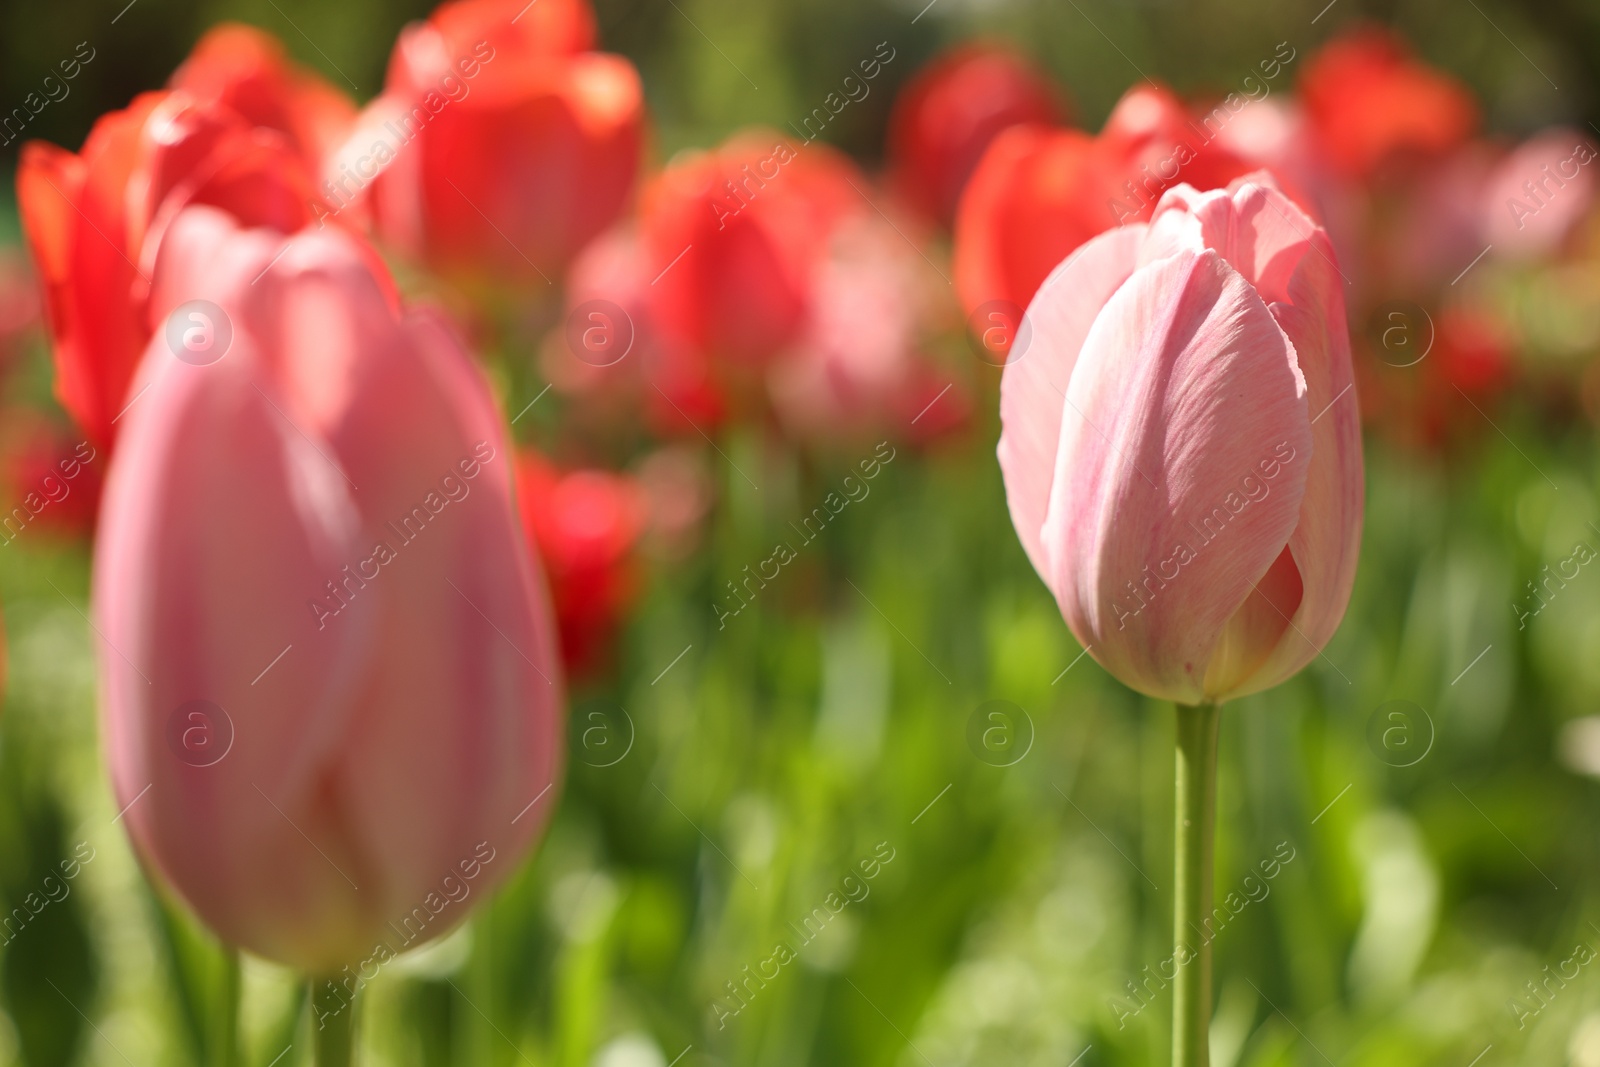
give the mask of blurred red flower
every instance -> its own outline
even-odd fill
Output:
[[[521,279],[557,276],[582,247],[619,217],[631,194],[638,171],[644,127],[642,87],[635,68],[623,57],[595,52],[595,16],[585,0],[455,0],[438,8],[428,21],[404,29],[391,57],[385,93],[364,113],[360,129],[343,154],[341,194],[352,196],[376,176],[373,199],[381,234],[405,251],[439,269],[482,279],[505,274]]]
[[[1205,191],[1223,186],[1257,167],[1224,147],[1210,123],[1193,121],[1180,101],[1163,87],[1137,86],[1122,98],[1097,138],[1076,130],[1035,125],[1015,126],[994,139],[963,192],[955,227],[955,283],[963,305],[969,315],[994,302],[1010,306],[1009,314],[1020,315],[1048,274],[1086,240],[1118,225],[1147,220],[1166,189],[1183,182]]]
[[[889,120],[887,150],[892,186],[905,202],[937,222],[948,225],[953,218],[962,190],[989,143],[1004,129],[1021,123],[1060,124],[1069,116],[1062,92],[1024,57],[1004,44],[982,43],[959,46],[936,58],[911,79],[897,97]]]
[[[568,409],[567,429],[580,426],[593,431],[600,440],[615,443],[646,428],[670,436],[689,434],[700,440],[693,427],[711,428],[720,425],[729,413],[728,397],[707,354],[667,335],[658,327],[655,302],[660,290],[650,284],[661,272],[650,263],[636,226],[630,219],[591,242],[572,263],[565,284],[565,321],[548,335],[540,353],[540,369],[553,386],[577,403]]]
[[[1500,402],[1516,386],[1520,371],[1516,360],[1517,339],[1510,325],[1496,312],[1480,307],[1453,303],[1431,314],[1431,346],[1414,362],[1389,363],[1382,352],[1373,350],[1358,365],[1364,419],[1392,439],[1414,447],[1435,448],[1483,435],[1485,416],[1492,416]]]
[[[0,514],[0,541],[9,542],[31,529],[48,536],[86,537],[92,532],[98,512],[104,476],[104,458],[86,441],[38,419],[25,417],[7,433],[15,442],[8,445],[2,478],[10,509]]]
[[[243,24],[224,23],[208,31],[170,80],[170,88],[186,92],[200,104],[220,104],[230,108],[254,126],[280,131],[287,137],[292,148],[319,170],[349,135],[358,111],[348,97],[317,75],[289,62],[277,37]]]
[[[813,273],[805,325],[797,339],[767,367],[769,400],[783,428],[792,436],[831,450],[865,448],[883,438],[929,440],[962,424],[964,394],[947,375],[939,375],[920,345],[947,289],[899,229],[875,213],[864,213],[841,224]],[[951,387],[938,406],[931,403],[947,385]],[[918,418],[931,405],[940,409]]]
[[[1306,109],[1330,163],[1350,180],[1367,180],[1387,161],[1407,153],[1432,158],[1461,144],[1478,126],[1478,108],[1470,92],[1456,80],[1415,60],[1402,42],[1386,30],[1365,26],[1331,41],[1308,61],[1299,85]]]
[[[1022,125],[1002,133],[990,146],[964,191],[955,225],[954,266],[957,293],[969,315],[991,301],[1010,305],[1012,316],[1024,309],[1045,277],[1075,248],[1116,222],[1099,198],[1105,184],[1094,149],[1094,139],[1081,131]]]
[[[645,527],[648,511],[644,494],[633,478],[597,469],[562,470],[536,451],[524,450],[518,455],[516,479],[523,527],[545,563],[551,586],[564,662],[572,676],[591,674],[605,664],[620,624],[637,596],[640,582],[635,548]]]
[[[1510,387],[1515,376],[1515,342],[1510,329],[1502,318],[1490,311],[1466,305],[1452,305],[1439,312],[1433,358],[1422,361],[1423,392],[1432,402],[1429,406],[1434,422],[1442,420],[1441,409],[1446,406],[1459,408],[1459,399],[1462,394],[1481,405],[1498,399]],[[1481,416],[1468,409],[1461,417],[1481,421]]]
[[[125,109],[100,117],[77,155],[41,141],[24,145],[17,182],[19,211],[42,288],[55,357],[57,398],[98,448],[110,449],[136,365],[156,324],[148,321],[149,279],[161,237],[176,212],[194,203],[222,208],[243,223],[292,233],[317,215],[316,158],[303,155],[302,148],[324,149],[350,108],[334,90],[285,65],[274,44],[257,32],[234,26],[210,35],[174,78],[182,89],[141,94]]]
[[[1111,112],[1095,144],[1116,204],[1094,206],[1108,211],[1115,224],[1148,220],[1164,190],[1182,182],[1202,191],[1220,188],[1255,168],[1223,143],[1239,112],[1223,106],[1207,112],[1197,108],[1194,115],[1176,95],[1164,87],[1144,83],[1130,88]],[[1243,100],[1239,110],[1254,106],[1257,101]]]
[[[903,429],[905,438],[914,446],[924,448],[960,440],[960,434],[972,425],[975,403],[968,386],[959,379],[944,380],[924,368],[909,384],[907,390],[898,396],[897,425]]]
[[[647,263],[653,272],[653,304],[656,321],[667,338],[726,362],[753,368],[769,360],[794,339],[804,326],[813,271],[841,220],[868,208],[862,197],[866,179],[846,156],[820,142],[794,146],[786,136],[752,129],[738,134],[714,150],[680,155],[647,189],[642,200],[641,233]]]
[[[906,398],[927,381],[928,367],[919,350],[945,286],[918,243],[919,225],[890,197],[874,191],[858,167],[836,150],[814,141],[797,144],[770,130],[746,130],[713,151],[689,153],[673,161],[645,191],[634,273],[617,270],[618,256],[584,256],[586,284],[608,277],[611,296],[602,288],[588,293],[643,312],[634,321],[644,345],[638,366],[652,420],[666,433],[705,427],[726,417],[761,418],[772,413],[790,434],[818,444],[853,447],[864,438],[907,431]]]

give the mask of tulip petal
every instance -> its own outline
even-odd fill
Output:
[[[1315,460],[1309,467],[1301,517],[1288,543],[1305,585],[1292,630],[1284,634],[1275,651],[1241,693],[1259,691],[1279,683],[1313,659],[1337,629],[1347,605],[1358,560],[1364,505],[1364,482],[1359,410],[1355,389],[1341,278],[1330,242],[1319,231],[1288,287],[1290,302],[1273,304],[1272,312],[1297,349],[1305,378]]]
[[[559,735],[555,640],[540,576],[525,550],[510,496],[510,450],[481,377],[458,341],[431,315],[397,320],[359,247],[330,231],[302,238],[260,277],[261,320],[276,327],[263,338],[299,422],[321,435],[357,487],[362,516],[358,552],[346,560],[369,578],[352,592],[356,602],[369,598],[378,616],[374,656],[342,742],[337,774],[304,783],[324,790],[328,817],[346,820],[376,869],[408,871],[411,876],[378,886],[380,915],[405,915],[441,872],[467,857],[466,848],[479,840],[516,854],[539,829],[545,812],[511,823],[520,809],[554,782],[557,765],[551,738]],[[395,813],[417,808],[419,797],[433,797],[434,817],[395,818]],[[440,708],[477,709],[441,731]]]
[[[989,43],[959,45],[923,67],[898,91],[889,118],[885,149],[893,184],[909,203],[931,218],[949,223],[967,180],[989,142],[1003,130],[1022,123],[1061,124],[1068,109],[1055,85],[1014,49]]]
[[[1253,288],[1214,251],[1184,252],[1138,269],[1107,303],[1086,336],[1068,391],[1043,539],[1050,584],[1073,631],[1108,670],[1149,695],[1190,703],[1216,696],[1205,685],[1207,670],[1226,627],[1281,554],[1298,520],[1312,448],[1305,387],[1293,347]]]
[[[126,180],[137,132],[133,114],[141,120],[151,101],[143,96],[128,110],[100,119],[80,157],[35,141],[25,146],[17,176],[18,205],[45,292],[45,303],[54,344],[57,398],[98,448],[109,449],[137,355],[148,335],[133,296],[139,281],[127,237],[120,183]],[[97,174],[96,166],[104,167],[109,174]]]
[[[17,175],[17,195],[19,209],[27,224],[27,235],[39,276],[48,285],[64,284],[71,266],[70,251],[71,235],[79,220],[73,207],[86,177],[86,166],[76,155],[44,142],[29,142],[24,146]]]
[[[1288,299],[1288,284],[1303,257],[1311,251],[1311,237],[1319,231],[1316,223],[1279,190],[1272,176],[1263,170],[1236,180],[1225,189],[1201,193],[1184,184],[1165,193],[1150,225],[1150,235],[1140,258],[1141,265],[1171,255],[1182,249],[1212,248],[1249,281],[1268,304]]]
[[[307,742],[337,723],[371,627],[358,617],[333,633],[320,633],[305,601],[350,556],[357,512],[338,472],[274,410],[248,339],[239,338],[222,361],[202,368],[173,360],[158,335],[147,356],[150,384],[130,413],[106,492],[95,571],[95,609],[108,650],[102,657],[107,746],[119,801],[128,805],[148,786],[150,793],[126,813],[131,835],[212,926],[232,941],[278,958],[300,958],[320,942],[338,945],[356,906],[341,871],[354,871],[355,851],[348,840],[307,819],[285,792]],[[182,710],[196,699],[220,707],[227,719]],[[223,743],[232,725],[232,744],[213,765],[205,746]],[[265,902],[255,888],[265,883],[276,890]],[[312,844],[328,858],[305,862]],[[290,943],[281,932],[291,928],[304,943]]]
[[[1263,577],[1255,583],[1245,601],[1225,625],[1207,668],[1204,683],[1205,692],[1217,699],[1233,696],[1252,679],[1289,630],[1291,621],[1303,598],[1303,581],[1289,547],[1285,546]]]
[[[1029,307],[1019,337],[1028,337],[1026,348],[1014,347],[1002,376],[1000,395],[1002,430],[997,452],[1006,488],[1008,505],[1020,540],[1036,570],[1048,580],[1048,569],[1040,538],[1050,500],[1052,467],[1057,453],[1066,392],[1084,340],[1101,309],[1133,272],[1145,228],[1142,224],[1111,230],[1085,243],[1048,277]]]

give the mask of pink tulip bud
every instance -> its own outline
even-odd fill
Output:
[[[519,529],[510,491],[513,457],[482,377],[457,339],[434,316],[403,310],[379,261],[361,241],[336,227],[292,236],[243,228],[211,208],[193,208],[176,218],[157,261],[151,307],[158,330],[144,357],[107,487],[94,574],[106,748],[122,817],[142,858],[228,942],[317,974],[385,958],[449,929],[514,870],[552,809],[561,753],[562,690],[544,581]]]
[[[1056,269],[1034,298],[1005,368],[1001,391],[1002,434],[998,451],[1012,517],[1022,543],[1077,638],[1114,676],[1143,693],[1188,704],[1242,696],[1280,683],[1318,655],[1344,614],[1355,572],[1363,503],[1362,457],[1341,277],[1327,235],[1262,173],[1237,180],[1225,190],[1202,194],[1183,184],[1165,194],[1149,224],[1126,226],[1100,235]]]

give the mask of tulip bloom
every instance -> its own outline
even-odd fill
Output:
[[[1342,618],[1354,577],[1362,512],[1362,459],[1341,279],[1328,237],[1263,173],[1206,194],[1182,185],[1166,194],[1150,223],[1120,227],[1089,242],[1046,281],[1026,314],[1032,338],[1014,348],[1000,387],[1003,430],[998,451],[1014,524],[1029,556],[1078,639],[1107,670],[1138,691],[1184,704],[1214,703],[1277,685],[1316,656]]]
[[[253,126],[282,132],[293,150],[318,171],[349,134],[358,113],[350,99],[319,76],[289,62],[278,39],[251,26],[226,23],[209,30],[169,81],[171,88],[185,92],[200,105],[219,104],[233,110]]]
[[[562,471],[536,452],[526,451],[518,456],[516,478],[524,530],[548,567],[564,662],[574,674],[591,673],[604,662],[623,617],[638,595],[639,577],[635,552],[645,524],[647,508],[643,490],[629,477],[600,470]]]
[[[925,375],[917,350],[918,330],[937,306],[935,286],[943,286],[913,242],[916,231],[889,202],[872,200],[867,180],[848,158],[816,141],[795,145],[780,134],[749,129],[710,152],[686,153],[671,163],[642,197],[643,277],[629,288],[648,296],[648,333],[654,344],[651,391],[669,405],[662,422],[687,429],[685,416],[703,426],[695,409],[712,416],[772,408],[789,432],[837,445],[844,427],[866,436],[913,419],[920,409],[901,411]],[[708,384],[725,403],[708,403]]]
[[[1390,329],[1407,334],[1405,342],[1373,353],[1373,358],[1358,362],[1361,389],[1371,399],[1363,405],[1363,416],[1373,431],[1409,448],[1447,452],[1480,433],[1485,415],[1494,416],[1507,397],[1526,385],[1526,365],[1517,358],[1524,345],[1513,324],[1491,308],[1458,302],[1428,311],[1426,320],[1398,319]],[[1413,363],[1425,345],[1426,357]]]
[[[1173,1065],[1205,1064],[1211,1008],[1211,938],[1202,931],[1212,905],[1216,756],[1221,702],[1275,686],[1319,654],[1342,618],[1354,578],[1362,511],[1362,458],[1342,285],[1330,240],[1263,172],[1205,194],[1183,184],[1164,194],[1150,222],[1122,226],[1091,240],[1053,272],[1034,298],[1002,375],[999,456],[1013,522],[1029,558],[1052,592],[1077,640],[1115,677],[1142,693],[1176,702],[1174,956],[1182,965],[1173,977]]]
[[[641,234],[648,263],[655,272],[653,314],[667,340],[726,363],[749,367],[765,363],[798,338],[808,319],[814,275],[840,222],[871,209],[862,198],[866,181],[854,164],[837,151],[816,142],[795,146],[780,134],[747,130],[713,151],[686,154],[673,161],[644,194],[641,210]]]
[[[910,80],[897,97],[889,121],[887,151],[893,186],[904,200],[930,218],[948,224],[953,217],[963,188],[989,143],[1001,130],[1023,123],[1055,125],[1067,118],[1060,91],[1022,56],[1002,45],[981,44],[958,47],[932,62]]]
[[[149,311],[150,274],[166,225],[182,208],[199,203],[224,209],[244,223],[292,231],[310,220],[317,195],[311,166],[278,131],[254,126],[223,103],[203,104],[184,91],[141,94],[126,110],[110,113],[96,123],[78,155],[38,141],[24,146],[18,177],[19,212],[43,290],[54,353],[57,398],[98,449],[109,451],[129,395],[128,386],[153,329]]]
[[[1327,158],[1342,175],[1354,181],[1369,178],[1384,163],[1402,153],[1434,157],[1460,145],[1475,130],[1479,111],[1469,91],[1456,80],[1415,60],[1400,41],[1384,30],[1363,28],[1330,42],[1308,61],[1299,88]]]
[[[1099,201],[1102,184],[1091,136],[1080,131],[1029,125],[1010,128],[994,139],[964,190],[955,225],[953,266],[958,297],[968,314],[995,300],[1023,309],[1051,269],[1081,244],[1115,224],[1115,217]]]
[[[505,431],[474,361],[436,316],[405,311],[374,253],[338,227],[291,236],[241,228],[223,212],[196,207],[175,220],[156,267],[152,309],[166,320],[141,365],[143,395],[130,410],[107,487],[97,545],[94,598],[102,649],[103,731],[117,801],[139,855],[228,942],[319,975],[353,964],[364,970],[457,924],[474,898],[510,876],[549,813],[561,752],[561,690],[554,632],[538,566],[517,526]],[[209,325],[211,348],[178,340]]]
[[[792,345],[768,367],[767,384],[772,405],[785,430],[797,438],[825,447],[859,449],[881,439],[884,434],[927,440],[959,425],[965,397],[955,386],[924,419],[917,419],[952,380],[934,370],[919,348],[926,324],[941,307],[944,285],[900,233],[874,212],[839,228],[828,255],[816,268],[806,328]]]
[[[508,273],[517,278],[548,278],[560,272],[581,247],[616,220],[627,204],[639,165],[644,122],[642,90],[636,69],[623,57],[595,52],[594,16],[585,0],[456,0],[437,9],[427,22],[404,29],[392,55],[384,95],[370,107],[333,184],[348,197],[376,175],[374,205],[381,234],[409,254],[444,270],[482,277]]]
[[[1087,240],[1116,226],[1148,219],[1165,189],[1181,182],[1203,189],[1218,188],[1252,169],[1203,125],[1192,123],[1181,103],[1167,90],[1140,85],[1123,97],[1096,138],[1076,130],[1033,125],[1015,126],[994,139],[966,186],[956,218],[954,264],[957,292],[968,314],[993,301],[1024,308],[1053,267]]]
[[[1551,257],[1573,231],[1588,216],[1595,201],[1596,184],[1592,164],[1600,154],[1592,137],[1572,129],[1554,128],[1539,133],[1513,150],[1496,166],[1483,191],[1483,211],[1488,221],[1484,235],[1498,248],[1522,261]]]

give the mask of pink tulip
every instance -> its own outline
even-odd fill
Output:
[[[1551,256],[1580,222],[1587,217],[1595,199],[1594,162],[1599,154],[1592,137],[1572,129],[1555,128],[1539,133],[1516,148],[1492,171],[1484,191],[1482,209],[1487,221],[1485,236],[1504,252],[1523,261]]]
[[[875,213],[842,223],[812,275],[809,294],[810,312],[794,344],[775,358],[767,373],[769,396],[780,421],[790,435],[820,446],[860,447],[863,441],[879,441],[885,433],[904,434],[908,424],[932,398],[931,394],[906,411],[921,382],[936,381],[935,394],[950,381],[937,375],[918,348],[922,331],[938,307],[937,278],[893,223]]]
[[[1184,704],[1218,701],[1265,689],[1291,676],[1319,653],[1342,617],[1354,577],[1362,512],[1362,460],[1341,278],[1326,234],[1262,173],[1208,194],[1181,185],[1165,194],[1149,224],[1126,226],[1100,235],[1055,270],[1033,301],[1004,373],[1001,392],[1002,434],[998,451],[1013,520],[1030,559],[1053,593],[1073,633],[1105,668],[1134,689]]]
[[[227,941],[316,975],[350,963],[366,971],[407,946],[442,933],[517,866],[550,811],[560,762],[562,693],[551,618],[540,571],[520,532],[510,491],[513,456],[481,375],[460,343],[435,316],[401,310],[392,282],[367,246],[335,226],[291,237],[245,228],[203,206],[176,218],[156,263],[152,313],[160,328],[146,353],[106,492],[95,571],[106,746],[119,807],[140,855]]]

